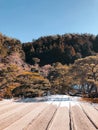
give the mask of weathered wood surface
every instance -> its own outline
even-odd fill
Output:
[[[97,130],[98,128],[98,105],[93,105],[88,103],[84,103],[79,101],[76,101],[69,97],[65,96],[52,96],[49,98],[48,96],[48,100],[44,101],[40,100],[36,101],[28,99],[25,99],[18,102],[11,100],[6,100],[0,101],[0,130]]]

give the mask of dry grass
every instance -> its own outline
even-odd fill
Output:
[[[92,103],[98,103],[98,98],[81,98],[81,101],[84,101]]]
[[[23,70],[22,75],[31,75],[36,76],[40,76],[39,73],[26,71],[24,71]]]
[[[2,98],[0,98],[0,101],[2,101]]]
[[[28,71],[24,71],[23,70],[22,75],[32,75],[33,73]]]

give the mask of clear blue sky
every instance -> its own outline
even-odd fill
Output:
[[[6,35],[12,37],[19,39],[23,42],[32,41],[32,39],[36,39],[42,36],[58,34],[73,33],[87,33],[98,34],[98,0],[0,0],[0,32],[1,32]]]

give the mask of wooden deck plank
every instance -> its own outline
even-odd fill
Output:
[[[81,106],[75,105],[71,105],[71,121],[72,127],[71,125],[72,129],[73,130],[96,130],[96,129],[87,117],[80,107]]]
[[[21,118],[33,110],[37,108],[35,107],[39,107],[41,105],[39,104],[27,104],[25,105],[20,107],[20,109],[15,109],[14,112],[15,113],[13,113],[8,116],[7,117],[5,112],[5,114],[6,118],[4,118],[1,120],[0,121],[0,130],[1,130],[7,127],[13,123]],[[1,114],[1,116],[2,116],[2,115]]]
[[[16,109],[24,105],[22,104],[24,103],[17,103],[13,102],[12,104],[9,104],[5,106],[0,107],[0,116],[3,114],[13,110],[14,109]]]
[[[64,104],[64,102],[62,103],[61,104],[56,113],[48,129],[49,130],[66,130],[64,129],[69,130],[70,130],[70,124],[69,126],[70,122],[69,113],[68,104],[69,106],[68,102],[66,105],[66,101]]]
[[[41,113],[41,115],[34,121],[29,124],[24,130],[33,130],[31,129],[38,130],[46,130],[47,127],[53,116],[57,109],[57,106],[52,104],[48,107],[48,108],[43,111],[43,113]]]
[[[94,106],[94,107],[98,112],[98,106]]]
[[[0,100],[0,107],[5,106],[6,106],[13,103],[12,100],[4,100],[2,103]]]
[[[18,107],[19,108],[16,108],[10,111],[8,111],[5,113],[1,115],[0,116],[0,122],[4,119],[10,116],[11,115],[12,115],[18,111],[19,111],[23,110],[27,105],[28,107],[28,104],[25,104],[21,106],[20,104]]]
[[[24,116],[20,119],[15,122],[3,130],[24,130],[25,127],[28,126],[28,125],[31,121],[36,119],[37,117],[37,115],[38,117],[40,113],[43,113],[44,109],[46,109],[47,108],[49,104],[46,104],[42,103],[42,105],[41,103],[39,107],[38,105],[38,107],[27,114],[24,115],[26,116]],[[17,127],[18,125],[18,129]],[[37,104],[38,104],[38,103],[37,102]]]
[[[33,100],[28,98],[27,99],[23,99],[17,102],[18,101],[14,102],[13,100],[5,100],[0,102],[1,103],[0,110],[0,130],[97,130],[98,128],[98,105],[96,104],[83,103],[75,101],[67,101],[67,96],[61,96],[63,95],[58,96],[54,96],[56,95],[49,97],[49,101],[34,102],[34,98]]]
[[[85,112],[91,121],[93,122],[97,129],[98,129],[98,112],[93,106],[86,104],[81,104],[82,107]]]

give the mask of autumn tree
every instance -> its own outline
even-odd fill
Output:
[[[35,57],[32,59],[36,65],[38,63],[40,62],[40,59]]]
[[[94,95],[92,96],[98,96],[98,56],[90,56],[88,57],[79,59],[75,61],[75,62],[71,67],[69,71],[69,73],[71,73],[73,77],[73,84],[81,85],[82,89],[83,94],[84,93],[88,93],[88,96]]]
[[[50,79],[51,86],[52,84],[51,90],[54,94],[57,93],[64,94],[68,92],[70,88],[70,87],[69,83],[70,85],[69,81],[71,81],[67,79],[71,77],[67,77],[69,67],[66,65],[62,65],[62,64],[58,62],[53,64],[48,76],[49,81]]]

